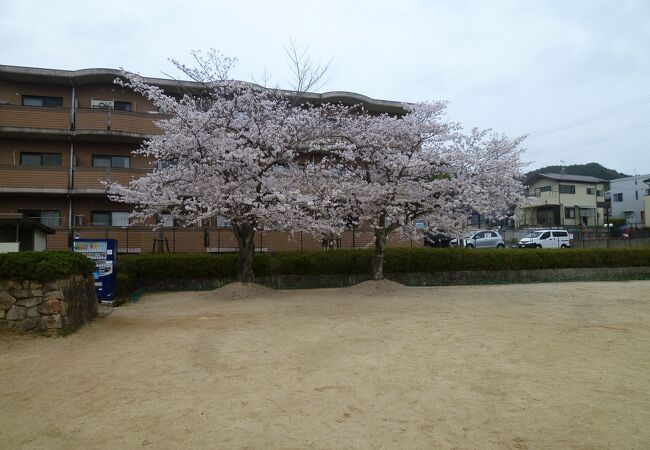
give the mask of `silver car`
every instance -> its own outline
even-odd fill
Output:
[[[464,234],[463,239],[455,239],[450,242],[450,246],[459,246],[463,241],[466,248],[496,248],[498,249],[505,248],[505,244],[503,239],[497,231],[489,230],[474,230]]]

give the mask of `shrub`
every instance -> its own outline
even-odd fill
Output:
[[[24,280],[29,279],[44,282],[67,277],[74,274],[87,275],[91,274],[95,267],[95,263],[83,255],[77,254],[70,251],[46,251],[44,252],[20,252],[0,254],[0,279],[7,279]]]
[[[384,273],[393,273],[489,270],[526,270],[572,268],[613,267],[650,266],[650,249],[584,249],[530,250],[510,249],[488,250],[417,248],[390,248],[386,250]],[[136,286],[142,281],[168,279],[235,278],[237,256],[233,254],[166,254],[168,255],[124,256],[119,258],[118,273],[126,274],[129,283]],[[282,275],[316,275],[369,273],[373,252],[369,249],[311,252],[291,252],[271,254],[256,254],[253,271],[256,276]]]

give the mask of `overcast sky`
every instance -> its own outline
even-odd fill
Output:
[[[532,133],[525,142],[530,169],[551,164],[597,162],[626,173],[650,173],[650,0],[480,1],[353,1],[164,1],[56,1],[0,0],[0,64],[67,69],[96,67],[123,68],[151,77],[174,72],[168,58],[190,62],[190,51],[213,47],[239,60],[234,77],[244,79],[258,78],[266,68],[281,86],[290,78],[283,47],[291,37],[308,48],[313,60],[332,61],[327,82],[319,91],[352,91],[376,98],[401,101],[448,100],[448,118],[470,127],[488,128],[512,136]]]

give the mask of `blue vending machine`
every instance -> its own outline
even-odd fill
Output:
[[[73,239],[73,251],[82,254],[96,262],[96,267],[93,275],[95,282],[97,299],[103,303],[111,303],[115,297],[116,291],[116,256],[117,251],[116,240],[112,239]]]

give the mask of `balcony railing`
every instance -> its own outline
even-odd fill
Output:
[[[559,204],[559,193],[556,191],[537,191],[529,193],[532,198],[532,204],[529,206],[536,206],[546,204]]]
[[[102,190],[106,188],[101,182],[109,180],[122,184],[126,184],[132,180],[143,176],[150,171],[146,169],[107,168],[101,167],[76,167],[74,170],[74,189],[85,189]]]
[[[42,129],[69,131],[71,126],[71,113],[69,108],[59,108],[33,107],[14,105],[0,105],[0,127]]]
[[[115,132],[131,134],[146,135],[160,134],[161,130],[155,125],[155,121],[169,117],[161,114],[133,112],[105,109],[75,109],[75,130],[81,133],[86,132]],[[36,107],[0,104],[0,128],[11,128],[57,130],[68,133],[71,128],[71,108],[58,108]]]
[[[149,135],[160,134],[161,130],[155,125],[155,121],[166,118],[168,116],[151,113],[144,113],[105,109],[76,109],[75,128],[77,132],[92,131],[116,132]]]
[[[43,167],[12,165],[0,165],[0,189],[6,190],[15,189],[19,191],[27,189],[31,190],[50,189],[68,189],[68,170],[64,167]]]

